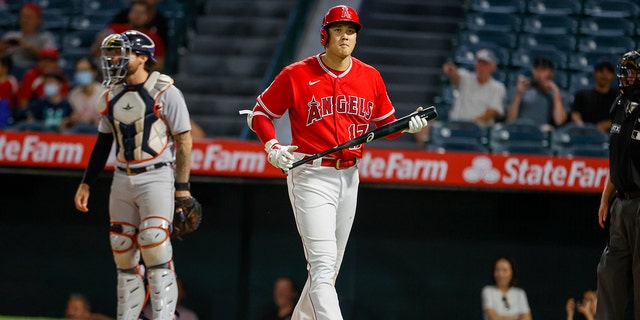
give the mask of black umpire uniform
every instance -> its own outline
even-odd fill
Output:
[[[623,55],[618,66],[620,94],[611,108],[612,125],[610,131],[610,154],[609,159],[610,171],[609,180],[603,193],[600,211],[605,210],[609,201],[608,211],[609,221],[609,240],[598,265],[598,300],[596,320],[613,320],[624,319],[629,298],[634,295],[634,319],[640,319],[640,123],[640,53],[631,50]],[[602,214],[607,215],[607,211],[599,212],[601,226],[603,224]]]

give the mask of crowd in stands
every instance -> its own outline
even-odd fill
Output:
[[[158,7],[161,0],[124,0],[104,2],[100,8],[100,1],[74,2],[63,3],[18,1],[10,5],[0,1],[0,13],[16,17],[15,23],[4,22],[0,28],[0,129],[40,131],[66,133],[96,133],[99,115],[95,108],[95,103],[105,88],[101,85],[102,77],[100,66],[100,45],[104,36],[110,33],[120,33],[130,29],[138,30],[148,35],[155,43],[156,70],[163,71],[165,58],[165,47],[169,39],[169,20]],[[50,18],[63,21],[71,20],[76,13],[87,21],[70,23],[65,26],[46,20]],[[195,137],[203,137],[202,129],[195,127],[201,133]],[[89,39],[80,39],[80,34]]]

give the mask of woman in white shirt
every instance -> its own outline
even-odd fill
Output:
[[[525,291],[517,286],[517,281],[511,260],[505,257],[500,257],[495,261],[493,275],[495,284],[485,286],[482,290],[481,296],[483,312],[485,320],[531,320],[532,318],[530,309]]]

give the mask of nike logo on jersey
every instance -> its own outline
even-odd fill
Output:
[[[315,80],[317,81],[310,81],[307,83],[311,86],[312,86],[317,83],[321,81],[319,80]]]

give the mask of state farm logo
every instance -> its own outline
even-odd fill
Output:
[[[493,184],[499,181],[501,176],[500,171],[493,167],[491,159],[482,155],[481,157],[477,157],[472,160],[471,167],[468,167],[463,170],[463,177],[466,182],[472,183],[476,183],[481,181],[488,184]]]

